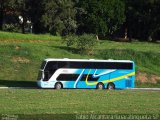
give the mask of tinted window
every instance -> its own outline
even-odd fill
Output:
[[[44,73],[44,77],[43,81],[48,81],[52,75],[52,73],[51,75],[49,71],[45,71]]]
[[[48,81],[57,69],[58,67],[58,66],[57,62],[47,62],[47,64],[45,68],[44,75],[44,81]]]
[[[69,67],[69,62],[64,62],[60,61],[59,63],[58,61],[58,68],[69,68],[70,66]]]
[[[93,68],[92,62],[70,62],[70,68]]]
[[[57,77],[57,81],[76,81],[80,74],[61,74]],[[93,78],[92,75],[89,75],[88,77],[88,81],[96,81],[99,79],[97,78]],[[85,81],[87,76],[87,74],[84,74],[80,80],[81,81]]]
[[[116,62],[70,62],[70,68],[77,68],[92,69],[132,69],[133,68],[133,64],[131,63]]]
[[[57,62],[48,62],[45,68],[45,71],[52,71],[58,68],[58,66]]]
[[[100,69],[132,69],[133,64],[131,63],[115,62],[104,62],[102,63],[98,62],[94,62],[93,65],[95,68]]]
[[[91,77],[94,76],[92,74],[88,76],[88,81],[96,81],[100,78],[95,78]],[[81,79],[81,81],[85,81],[87,77],[87,74],[84,74]]]
[[[62,68],[75,68],[79,69],[77,68],[86,69],[133,69],[133,63],[117,62],[89,62],[91,61],[87,62],[80,62],[76,61],[72,62],[65,62],[61,61],[57,62],[56,61],[54,62],[48,62],[46,67],[45,70],[50,71],[57,70],[55,69]]]
[[[57,77],[57,81],[76,81],[77,77],[78,79],[79,74],[61,74]]]

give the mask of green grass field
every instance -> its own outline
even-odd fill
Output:
[[[1,41],[6,40],[13,40],[11,41],[18,40],[23,40],[27,41],[32,40],[60,40],[61,38],[62,37],[58,37],[54,36],[54,37],[48,34],[45,35],[41,34],[36,35],[34,34],[23,34],[19,33],[5,32],[0,31],[0,39]]]
[[[160,92],[156,91],[136,91],[118,90],[114,91],[100,90],[50,90],[19,89],[1,89],[0,92],[0,109],[0,113],[7,114],[63,114],[82,113],[86,113],[113,114],[130,114],[128,113],[137,114],[160,114]]]
[[[119,59],[134,60],[136,64],[136,72],[139,77],[136,79],[145,79],[145,83],[149,83],[153,87],[160,87],[160,43],[136,42],[129,43],[125,42],[119,42],[104,40],[99,42],[95,47],[92,55],[80,54],[76,53],[76,48],[68,48],[63,42],[60,37],[57,37],[49,35],[42,35],[24,34],[16,33],[0,32],[0,86],[10,86],[23,85],[21,86],[33,85],[32,83],[36,81],[39,68],[42,60],[46,58],[77,58],[81,59],[85,58],[90,59]],[[142,85],[140,80],[136,87],[147,86],[147,84]],[[142,75],[138,75],[139,71]]]
[[[38,35],[26,34],[14,33],[0,32],[0,86],[15,87],[32,87],[36,86],[36,81],[39,68],[42,60],[46,58],[77,58],[81,59],[85,58],[90,59],[121,59],[134,60],[136,64],[136,75],[138,76],[136,80],[136,87],[160,87],[160,44],[156,43],[140,42],[134,42],[130,43],[122,42],[109,41],[107,40],[99,41],[99,45],[95,46],[94,51],[92,55],[78,54],[75,47],[71,48],[66,47],[61,38],[53,36],[47,35]],[[29,120],[34,117],[36,119],[43,120],[42,115],[49,115],[43,119],[48,119],[54,117],[50,115],[56,115],[60,116],[63,114],[63,119],[67,117],[65,114],[75,114],[79,113],[86,114],[150,114],[160,114],[160,92],[156,91],[136,91],[118,90],[114,91],[100,90],[58,90],[22,89],[0,89],[0,114],[2,115],[2,119],[7,114],[11,115],[16,114],[27,116]],[[139,80],[145,79],[145,82]],[[76,119],[74,115],[73,120]]]

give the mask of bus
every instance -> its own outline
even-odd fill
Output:
[[[135,84],[135,65],[133,61],[127,60],[104,60],[84,59],[68,59],[66,58],[62,59],[58,59],[48,58],[43,61],[41,65],[38,76],[38,81],[37,83],[39,88],[53,88],[57,89],[68,88],[77,88],[77,89],[81,88],[85,89],[86,88],[107,89],[121,89],[134,88]]]

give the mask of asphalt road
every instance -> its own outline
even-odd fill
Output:
[[[131,89],[124,89],[126,90],[130,90],[133,91],[131,90],[137,91],[135,90],[148,91],[160,91],[160,88],[133,88]],[[0,87],[0,89],[39,89],[36,87]]]

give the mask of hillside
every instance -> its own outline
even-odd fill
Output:
[[[95,46],[94,51],[92,55],[82,55],[75,52],[75,48],[67,48],[63,42],[60,37],[58,37],[47,35],[42,35],[24,34],[16,33],[0,32],[0,86],[21,86],[19,85],[28,86],[33,85],[37,78],[38,70],[40,66],[42,60],[46,58],[79,58],[81,59],[85,58],[92,59],[90,58],[99,59],[123,59],[134,60],[136,64],[136,87],[160,87],[160,44],[156,43],[140,42],[131,42],[133,43],[119,42],[111,41],[107,40],[99,41],[99,45]]]

